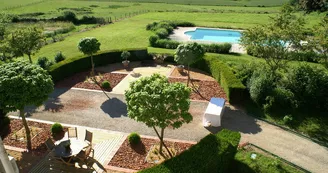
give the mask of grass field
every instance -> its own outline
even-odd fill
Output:
[[[130,1],[137,2],[154,2],[158,3],[160,2],[164,3],[179,4],[184,4],[203,5],[211,5],[238,6],[245,6],[243,5],[250,6],[279,6],[289,1],[287,0],[116,0],[114,1],[128,2],[132,2]],[[112,1],[110,0],[90,0],[93,1]]]

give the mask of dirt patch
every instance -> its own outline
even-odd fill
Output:
[[[137,146],[131,147],[127,139],[126,139],[112,159],[108,165],[118,167],[136,170],[140,170],[154,166],[156,164],[149,163],[145,161],[148,153],[152,146],[159,143],[159,140],[152,139],[142,138],[142,143]],[[184,151],[191,147],[194,144],[175,142],[170,142],[166,141],[165,144],[169,147],[175,148],[178,154],[179,154]]]
[[[71,88],[73,87],[86,89],[101,90],[101,88],[96,84],[89,79],[90,75],[90,71],[88,71],[84,72],[78,73],[74,75],[56,83],[56,87],[61,88]],[[127,74],[110,73],[102,72],[95,72],[96,76],[96,77],[98,80],[97,82],[100,84],[104,81],[106,80],[110,82],[110,88],[104,90],[108,91],[112,91],[112,87],[113,89],[123,78],[127,76]]]
[[[30,169],[40,161],[42,160],[45,154],[43,155],[38,154],[40,153],[30,152],[20,152],[9,150],[7,150],[7,153],[11,156],[15,158],[17,165],[19,169],[19,172],[23,173],[27,173]]]
[[[193,88],[192,91],[190,98],[190,99],[197,100],[209,101],[212,97],[225,98],[223,99],[227,100],[227,98],[226,94],[221,86],[215,81],[206,81],[196,80],[192,80],[192,84],[189,84],[190,87]],[[169,78],[169,81],[173,83],[178,82],[182,83],[187,84],[187,79],[171,78]]]
[[[190,75],[192,79],[201,80],[211,81],[215,81],[215,79],[208,74],[202,71],[195,69],[191,69],[190,71]],[[186,70],[185,69],[183,73],[178,72],[177,68],[175,67],[171,74],[170,73],[170,78],[182,78],[187,79],[188,75],[187,77],[188,71]]]

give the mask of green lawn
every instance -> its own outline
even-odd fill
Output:
[[[32,5],[43,2],[45,0],[0,0],[0,10],[14,8],[25,6]]]

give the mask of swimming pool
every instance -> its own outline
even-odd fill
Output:
[[[239,40],[241,36],[241,32],[240,31],[226,30],[210,29],[202,28],[198,28],[194,31],[189,31],[185,32],[185,34],[191,36],[191,40],[207,41],[216,42],[222,42],[235,43],[239,43]]]

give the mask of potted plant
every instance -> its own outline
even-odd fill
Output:
[[[123,64],[125,68],[127,68],[130,62],[129,60],[128,62],[128,59],[130,56],[131,55],[130,52],[126,51],[123,51],[121,55],[122,60],[123,58],[122,64]]]
[[[154,61],[158,64],[163,64],[165,59],[167,58],[167,55],[163,54],[155,54],[153,60],[154,58]]]
[[[179,65],[178,64],[177,69],[179,73],[183,73],[184,67],[184,65]]]

